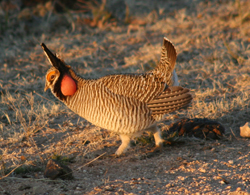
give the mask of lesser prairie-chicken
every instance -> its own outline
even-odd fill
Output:
[[[156,146],[161,146],[164,142],[155,122],[162,120],[164,115],[188,105],[191,101],[192,97],[188,89],[178,86],[178,78],[174,70],[177,55],[174,45],[166,38],[164,38],[160,62],[154,70],[140,74],[122,74],[110,75],[95,79],[86,79],[77,75],[73,69],[62,60],[55,55],[42,43],[41,45],[52,66],[47,72],[46,76],[45,91],[50,88],[53,95],[64,103],[70,109],[90,122],[100,127],[119,134],[122,142],[115,155],[120,155],[128,148],[131,138],[139,135],[144,131],[153,131]]]

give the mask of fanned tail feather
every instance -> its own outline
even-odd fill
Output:
[[[161,54],[161,58],[159,63],[156,68],[152,71],[151,71],[155,76],[156,77],[162,80],[162,82],[163,82],[170,86],[173,84],[172,76],[174,69],[177,56],[177,53],[174,46],[171,42],[171,41],[164,37],[164,39]]]
[[[163,92],[161,95],[147,103],[148,107],[151,109],[152,113],[152,115],[164,114],[172,112],[182,107],[186,106],[190,103],[192,99],[192,95],[189,93],[189,89],[183,88],[179,86],[175,86],[167,89],[167,91]]]
[[[177,53],[174,46],[170,40],[169,40],[165,37],[164,36],[164,40],[163,44],[165,49],[167,53],[167,57],[170,64],[172,68],[174,68],[177,57]]]

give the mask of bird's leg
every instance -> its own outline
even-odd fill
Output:
[[[156,147],[155,147],[151,150],[148,152],[147,151],[147,156],[149,157],[157,153],[162,151],[163,143],[164,143],[164,139],[162,139],[160,130],[158,128],[156,125],[152,126],[145,130],[150,131],[152,132],[154,136],[155,142]]]
[[[161,133],[158,127],[156,125],[152,128],[154,135],[153,133],[154,136],[156,147],[162,147],[164,142],[164,141],[161,136]]]
[[[117,150],[115,154],[118,156],[120,155],[128,149],[130,145],[130,137],[127,135],[121,134],[120,136],[122,143]]]
[[[162,139],[160,130],[158,128],[156,125],[154,125],[145,130],[150,131],[152,132],[154,136],[155,142],[156,147],[162,147],[164,142],[164,139]]]

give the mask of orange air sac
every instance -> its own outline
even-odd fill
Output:
[[[61,91],[64,96],[70,96],[74,94],[76,92],[77,88],[76,83],[74,79],[72,79],[72,77],[67,74],[65,75],[64,76],[61,82]]]

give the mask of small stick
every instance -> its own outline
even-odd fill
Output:
[[[85,166],[89,165],[90,164],[95,161],[107,153],[105,151],[104,153],[100,155],[94,159],[80,167],[79,167],[75,170],[78,170]]]
[[[0,180],[6,178],[7,177],[12,173],[18,168],[24,164],[20,164],[22,165],[19,165],[8,173],[8,174],[2,177],[0,177]]]
[[[54,103],[52,100],[50,100],[39,94],[35,91],[32,92],[43,98]]]

